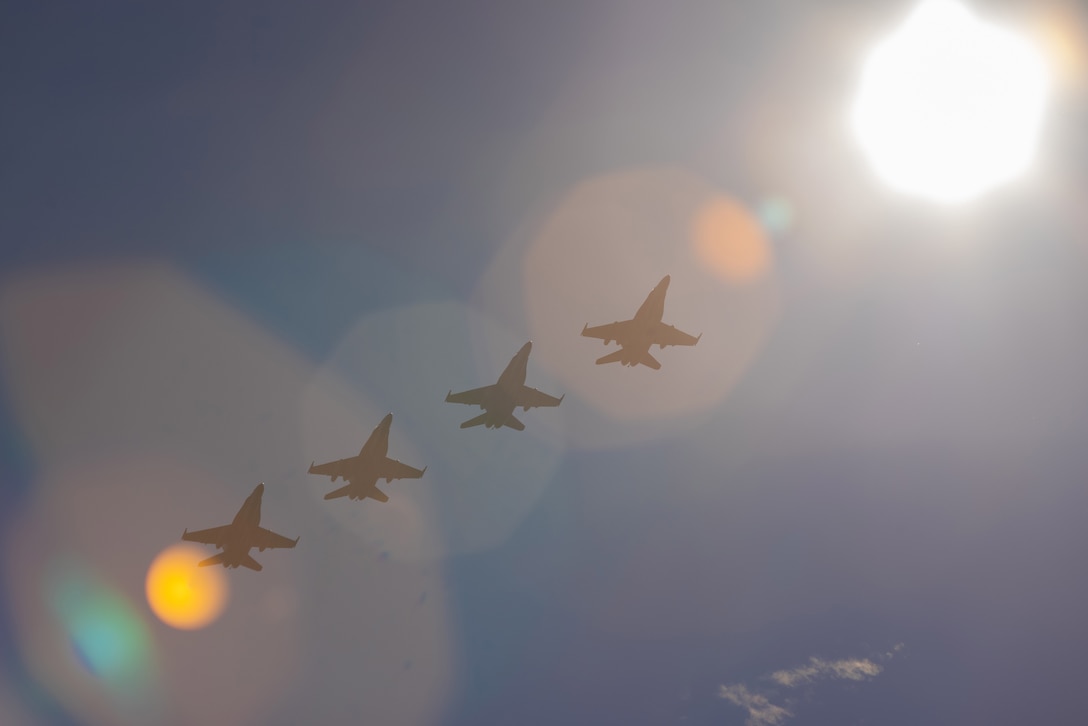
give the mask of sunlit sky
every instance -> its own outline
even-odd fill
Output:
[[[422,2],[27,5],[0,10],[0,193],[0,724],[126,724],[968,724],[1083,723],[1088,487],[1088,231],[1085,129],[1088,16],[1073,2],[628,2],[530,5]],[[665,274],[671,276],[663,321],[701,338],[697,346],[652,349],[662,369],[593,364],[614,348],[578,335],[584,326],[628,319]],[[444,403],[444,395],[492,383],[526,340],[533,340],[526,384],[565,399],[560,407],[517,412],[525,431],[457,428],[475,410]],[[388,453],[427,474],[381,485],[390,502],[322,499],[335,486],[306,467],[354,454],[386,413],[394,413]],[[216,548],[181,542],[181,532],[228,524],[258,482],[265,482],[260,524],[299,542],[295,549],[252,550],[263,571],[195,566]]]

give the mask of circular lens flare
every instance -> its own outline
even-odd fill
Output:
[[[206,553],[187,545],[176,545],[168,548],[158,555],[149,568],[146,581],[146,595],[152,611],[165,623],[177,629],[190,630],[202,628],[214,621],[222,613],[228,598],[228,584],[220,567],[198,567],[198,563]]]
[[[764,276],[771,266],[771,252],[759,221],[740,204],[725,196],[719,196],[705,203],[697,213],[693,222],[692,237],[697,257],[716,275],[727,281],[744,282],[758,279]]]

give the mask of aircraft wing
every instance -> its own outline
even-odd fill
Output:
[[[451,392],[445,397],[446,402],[458,403],[472,405],[481,405],[485,398],[488,391],[494,386],[486,386],[479,388],[473,389],[461,392],[455,394]]]
[[[628,325],[632,321],[622,321],[590,327],[587,325],[580,334],[585,337],[601,339],[607,342],[612,341],[620,341],[625,335]]]
[[[346,480],[351,472],[349,466],[353,460],[351,459],[342,459],[325,463],[319,465],[313,465],[308,469],[308,473],[333,477],[333,478],[340,477]]]
[[[679,330],[673,326],[662,323],[660,323],[654,332],[653,343],[657,344],[661,347],[670,346],[691,346],[696,344],[702,336],[694,336]]]
[[[419,478],[423,476],[425,469],[417,469],[404,463],[394,459],[386,458],[381,467],[379,478],[383,478],[387,480],[411,478],[410,479]]]
[[[527,409],[537,407],[552,407],[560,405],[563,397],[557,398],[531,387],[523,386],[517,397],[515,406]]]
[[[182,539],[186,541],[190,541],[218,546],[225,542],[230,532],[230,525],[210,528],[191,532],[187,530],[183,533]]]
[[[298,539],[292,540],[282,535],[273,532],[263,527],[259,527],[254,542],[250,545],[261,549],[274,548],[292,548],[296,546]]]

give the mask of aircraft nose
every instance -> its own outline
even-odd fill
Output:
[[[263,494],[264,490],[264,483],[262,482],[256,486],[254,492],[259,494]]]
[[[525,344],[519,352],[519,354],[527,354],[531,352],[532,346],[532,341],[530,340]]]
[[[659,287],[663,286],[667,287],[671,281],[671,275],[667,274],[662,279],[659,283]]]
[[[393,415],[390,411],[382,420],[381,425],[386,427],[390,426],[393,420]]]

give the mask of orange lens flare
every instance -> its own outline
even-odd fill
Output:
[[[205,627],[219,617],[228,601],[228,585],[221,567],[198,567],[197,563],[207,554],[201,550],[187,545],[176,545],[168,548],[158,555],[149,568],[146,581],[146,593],[148,602],[153,612],[165,623],[177,629],[190,630]]]
[[[714,274],[723,279],[733,282],[746,282],[761,279],[768,271],[771,264],[771,252],[760,222],[740,204],[726,197],[719,197],[706,203],[697,213],[692,223],[692,241],[697,258]]]
[[[1072,86],[1082,83],[1088,66],[1088,54],[1085,49],[1088,38],[1088,17],[1072,3],[1057,2],[1040,12],[1041,17],[1034,23],[1035,37],[1039,42],[1040,47],[1059,81]]]

